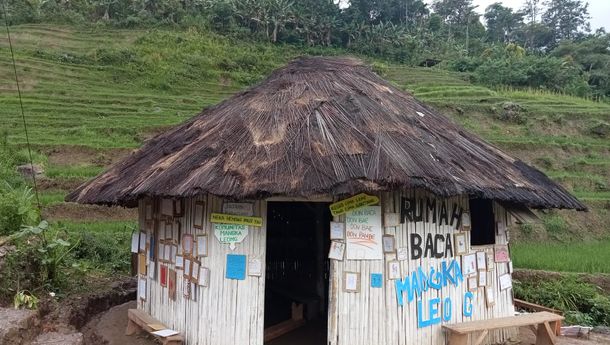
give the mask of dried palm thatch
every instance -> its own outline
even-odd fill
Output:
[[[382,79],[355,58],[299,58],[277,70],[262,83],[204,111],[185,123],[152,139],[126,159],[77,189],[66,200],[86,203],[132,205],[145,196],[185,197],[207,193],[230,198],[261,198],[271,196],[307,196],[324,194],[339,195],[404,188],[423,188],[443,197],[462,194],[517,203],[536,208],[572,208],[584,210],[585,206],[542,173],[467,132],[434,110]]]

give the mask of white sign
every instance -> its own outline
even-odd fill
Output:
[[[222,209],[223,213],[227,214],[243,216],[252,216],[254,215],[253,208],[253,204],[251,203],[224,203]]]
[[[331,222],[330,225],[330,239],[333,240],[344,240],[345,238],[345,224],[341,222]]]
[[[499,282],[500,290],[505,290],[512,287],[512,283],[511,276],[510,274],[504,274],[499,277]]]
[[[236,244],[241,242],[247,237],[248,233],[248,226],[244,225],[236,224],[228,224],[214,223],[214,233],[219,242],[225,244],[229,244],[229,248],[233,251],[236,247]]]
[[[381,206],[366,206],[346,212],[346,229],[347,259],[352,260],[379,260],[383,259],[382,241]]]
[[[402,261],[408,260],[409,259],[409,255],[408,248],[406,247],[402,247],[397,249],[397,260]]]

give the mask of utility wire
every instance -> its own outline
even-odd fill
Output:
[[[18,76],[15,57],[11,38],[8,20],[8,13],[5,0],[2,4],[6,30],[8,39],[11,56],[16,84],[20,106],[24,129],[30,164],[30,168],[32,176],[33,183],[35,195],[36,200],[39,213],[42,214],[42,210],[40,201],[39,196],[38,188],[34,168],[32,153],[29,138],[26,119],[24,109],[19,81]]]

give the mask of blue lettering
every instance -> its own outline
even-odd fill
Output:
[[[413,299],[413,291],[410,286],[409,281],[409,277],[407,276],[408,277],[403,280],[397,280],[396,279],[395,284],[397,299],[399,305],[402,306],[404,305],[403,297],[403,293],[406,291],[408,295],[408,302],[411,302]]]
[[[473,312],[472,303],[473,298],[474,300],[474,296],[472,292],[469,291],[465,293],[464,298],[463,311],[463,315],[467,317],[471,317]]]
[[[443,314],[443,321],[445,321],[446,322],[451,320],[452,310],[452,302],[450,298],[448,297],[447,296],[444,300],[443,305],[443,310],[442,308]]]

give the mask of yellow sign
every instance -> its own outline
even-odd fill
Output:
[[[334,217],[345,213],[352,210],[365,206],[375,205],[375,204],[379,203],[379,197],[369,195],[362,193],[351,197],[332,204],[330,206],[331,213]]]
[[[211,222],[214,223],[235,224],[262,227],[262,218],[260,217],[241,216],[235,215],[215,213],[211,213]]]

